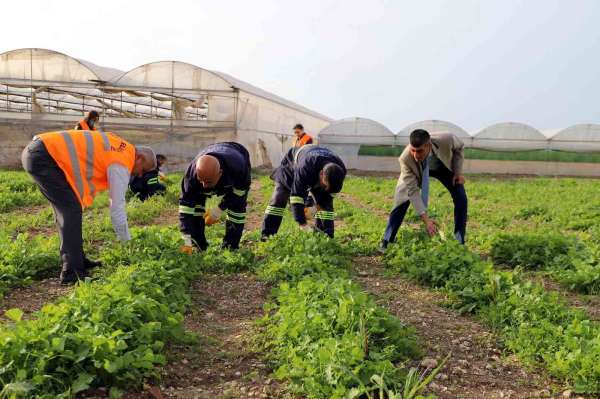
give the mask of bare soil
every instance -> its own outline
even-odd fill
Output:
[[[376,257],[363,257],[355,260],[356,280],[360,283],[377,298],[378,302],[404,322],[415,328],[425,355],[421,366],[439,364],[446,356],[450,356],[440,373],[429,387],[429,391],[442,399],[466,398],[473,399],[515,398],[527,398],[550,397],[550,388],[553,383],[541,375],[524,369],[515,358],[504,353],[501,346],[494,334],[472,318],[458,315],[456,312],[438,305],[445,299],[441,294],[429,291],[399,277],[388,278],[384,276],[384,271],[380,259]]]
[[[44,305],[70,293],[73,287],[61,285],[57,277],[50,278],[33,282],[30,286],[19,288],[15,288],[6,294],[4,298],[0,300],[0,319],[6,320],[4,313],[7,310],[13,308],[20,308],[24,313],[24,318],[31,318],[33,313],[40,310]],[[57,266],[57,273],[60,270]]]
[[[198,342],[193,344],[172,345],[168,349],[168,364],[163,370],[160,388],[163,397],[172,398],[270,398],[278,396],[279,385],[268,376],[270,372],[256,351],[253,338],[257,331],[255,321],[263,315],[263,305],[267,299],[270,288],[250,275],[242,274],[217,274],[204,276],[192,285],[192,302],[185,319],[185,329],[199,336]]]

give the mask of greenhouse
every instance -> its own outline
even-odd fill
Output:
[[[394,146],[396,143],[396,137],[391,130],[380,123],[370,119],[358,117],[350,117],[334,121],[319,132],[319,143],[333,150],[343,158],[348,167],[360,169],[365,167],[359,162],[358,157],[361,153],[361,149],[365,146]]]
[[[134,68],[127,72],[101,66],[54,51],[42,49],[19,49],[0,54],[0,164],[9,165],[18,164],[18,154],[35,133],[42,131],[70,128],[88,111],[97,109],[101,114],[101,126],[106,130],[115,130],[132,142],[151,144],[156,150],[169,156],[175,165],[187,162],[201,147],[216,141],[233,140],[243,143],[250,150],[254,166],[279,162],[292,134],[292,125],[302,122],[308,131],[317,132],[330,122],[330,118],[221,72],[210,71],[194,65],[176,61],[153,62]]]
[[[408,137],[413,130],[420,129],[426,130],[432,134],[447,133],[451,133],[461,138],[467,146],[470,145],[471,135],[464,129],[453,123],[441,120],[424,120],[408,125],[397,133],[400,144],[408,144]]]
[[[520,123],[509,122],[495,124],[484,129],[475,135],[473,139],[472,147],[481,149],[494,150],[531,150],[548,149],[549,145],[548,139],[538,130],[528,125]]]
[[[560,131],[551,138],[551,147],[555,150],[581,152],[600,152],[600,124],[577,124]]]

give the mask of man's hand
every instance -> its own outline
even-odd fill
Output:
[[[205,224],[209,226],[217,223],[220,222],[220,218],[223,211],[218,207],[214,207],[216,208],[212,208],[208,209],[205,215]]]
[[[437,223],[434,220],[429,218],[426,213],[420,216],[425,224],[426,230],[429,236],[432,237],[436,235],[438,231],[437,227]]]
[[[464,185],[465,181],[465,180],[464,176],[460,175],[454,175],[452,182],[454,186],[459,185]]]

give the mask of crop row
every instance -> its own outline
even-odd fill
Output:
[[[503,336],[506,346],[527,364],[543,367],[553,376],[563,381],[577,392],[596,393],[600,391],[600,339],[600,324],[589,320],[583,312],[571,308],[555,294],[547,292],[539,285],[522,279],[518,273],[495,270],[491,263],[483,260],[476,254],[452,240],[426,239],[422,234],[403,229],[398,240],[398,245],[391,247],[385,258],[387,266],[392,270],[425,285],[446,290],[454,307],[464,313],[474,313],[487,322]]]

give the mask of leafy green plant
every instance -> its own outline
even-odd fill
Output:
[[[527,269],[542,269],[554,262],[557,257],[567,254],[572,246],[576,245],[574,240],[559,234],[547,232],[549,233],[535,233],[513,234],[501,233],[497,235],[492,239],[491,248],[491,257],[495,263],[515,267],[520,266]]]

